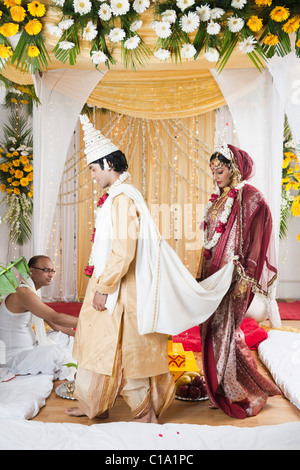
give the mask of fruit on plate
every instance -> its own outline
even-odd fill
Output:
[[[207,398],[207,391],[204,379],[201,375],[196,372],[192,371],[187,371],[177,380],[176,385],[176,395],[181,398],[189,398],[193,400],[197,400],[200,398]]]

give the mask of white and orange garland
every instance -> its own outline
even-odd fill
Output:
[[[202,226],[204,231],[204,245],[206,256],[210,257],[210,250],[215,247],[218,243],[221,236],[225,231],[228,220],[231,213],[233,204],[237,196],[240,189],[242,189],[245,184],[245,181],[243,181],[229,191],[227,200],[224,206],[224,209],[222,213],[214,234],[211,240],[208,240],[207,227],[207,215],[209,210],[216,201],[220,196],[220,192],[216,193],[213,193],[208,203],[205,208],[204,213],[204,217]]]

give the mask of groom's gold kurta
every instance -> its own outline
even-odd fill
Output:
[[[138,233],[139,235],[139,214],[135,205],[131,198],[124,194],[120,194],[114,198],[112,205],[112,215],[113,237],[111,252],[104,271],[98,280],[95,276],[90,279],[83,305],[80,314],[75,339],[73,355],[81,367],[100,374],[112,376],[117,347],[120,341],[121,350],[123,375],[123,379],[153,377],[162,374],[169,373],[167,345],[167,335],[155,333],[139,336],[137,325],[137,300],[135,270]],[[93,296],[97,290],[104,294],[110,294],[114,292],[120,280],[119,298],[112,316],[107,310],[97,312],[92,306]]]

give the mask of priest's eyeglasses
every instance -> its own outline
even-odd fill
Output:
[[[47,268],[41,268],[33,266],[31,267],[35,269],[42,270],[44,272],[49,274],[50,273],[55,275],[56,273],[57,272],[53,269]]]

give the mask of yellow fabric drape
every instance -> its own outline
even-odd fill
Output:
[[[126,71],[108,71],[95,88],[87,101],[89,105],[107,109],[123,114],[150,119],[166,119],[174,117],[189,117],[216,109],[226,104],[223,96],[215,80],[208,70],[189,71],[189,73],[179,68],[178,70],[166,71],[138,71],[134,72]]]
[[[177,252],[183,262],[192,274],[196,276],[202,242],[202,234],[199,229],[199,224],[203,214],[203,207],[211,193],[212,183],[208,161],[214,145],[215,112],[211,112],[187,118],[164,120],[152,120],[136,118],[111,112],[95,115],[95,127],[112,140],[126,155],[133,183],[142,193],[162,235]],[[86,160],[82,151],[79,196],[78,256],[78,296],[80,300],[84,297],[88,279],[84,274],[84,268],[88,262],[92,245],[91,240],[94,224],[94,203],[104,192],[90,180],[90,172],[86,166]]]

